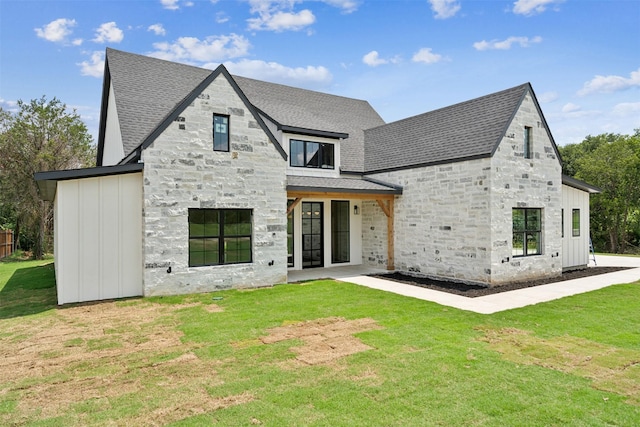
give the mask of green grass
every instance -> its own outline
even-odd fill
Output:
[[[117,425],[164,424],[180,426],[220,425],[372,426],[457,425],[492,426],[565,426],[640,425],[640,283],[621,285],[534,306],[488,315],[476,314],[345,283],[326,280],[254,290],[144,299],[56,308],[51,263],[0,263],[0,425]],[[308,365],[296,360],[296,352],[309,343],[302,337],[265,344],[262,340],[278,327],[327,318],[373,319],[378,327],[354,334],[369,349],[319,365]],[[4,361],[31,352],[39,372],[12,375]]]

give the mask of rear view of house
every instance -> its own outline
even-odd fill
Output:
[[[367,102],[230,75],[222,65],[213,71],[107,49],[97,166],[89,169],[38,173],[42,197],[55,204],[55,257],[59,304],[140,295],[164,295],[286,283],[288,270],[361,264],[494,286],[516,280],[559,275],[564,268],[585,266],[588,261],[588,195],[594,188],[561,175],[561,159],[530,83],[387,125]]]

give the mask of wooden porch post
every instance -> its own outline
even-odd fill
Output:
[[[387,217],[387,255],[388,261],[387,266],[387,270],[395,270],[394,263],[394,198],[386,199],[386,202],[381,199],[376,199],[376,201],[383,211]]]

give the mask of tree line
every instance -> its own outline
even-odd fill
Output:
[[[44,97],[27,102],[18,101],[16,113],[0,108],[0,228],[12,229],[18,249],[30,252],[34,258],[42,258],[45,252],[52,252],[53,216],[51,203],[41,200],[34,177],[35,172],[91,167],[95,165],[96,149],[88,130],[75,110],[69,112],[65,104],[56,98],[49,100]],[[625,135],[609,133],[587,137],[580,143],[558,147],[563,161],[563,173],[589,183],[600,188],[602,192],[591,196],[591,235],[595,247],[598,251],[614,253],[640,252],[640,129],[636,129],[634,135]]]
[[[17,101],[17,112],[10,112],[0,107],[0,228],[10,229],[14,230],[14,241],[17,248],[31,253],[33,258],[41,259],[45,252],[52,252],[53,220],[52,203],[41,200],[34,177],[36,172],[87,167],[95,165],[95,146],[85,124],[75,110],[69,112],[66,105],[56,98],[49,100],[43,97],[29,102]]]
[[[627,135],[608,133],[595,136],[587,136],[582,142],[558,147],[563,161],[563,173],[589,183],[601,189],[601,193],[590,196],[590,205],[591,235],[595,249],[602,252],[617,253],[640,253],[640,129],[635,129],[634,134]]]

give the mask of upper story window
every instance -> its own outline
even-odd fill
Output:
[[[542,232],[542,209],[536,208],[513,208],[512,213],[513,230],[512,249],[512,255],[516,257],[538,255],[542,254]]]
[[[334,169],[335,165],[334,148],[334,144],[328,143],[323,143],[290,139],[290,165],[293,167],[302,167],[328,169]]]
[[[213,151],[220,151],[229,152],[229,116],[221,115],[213,114]]]
[[[532,128],[530,127],[525,127],[524,130],[524,158],[527,159],[531,159],[532,157]]]

